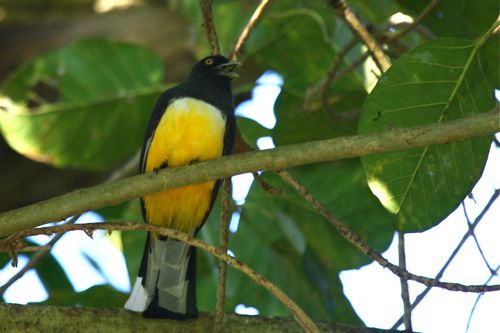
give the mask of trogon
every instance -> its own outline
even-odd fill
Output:
[[[230,81],[238,76],[237,71],[239,63],[218,55],[205,57],[195,65],[186,81],[164,92],[157,101],[148,125],[140,159],[140,173],[152,172],[165,168],[174,168],[220,157],[230,153],[233,145],[235,128],[234,104]],[[130,296],[124,307],[130,310],[141,312],[145,318],[168,318],[183,320],[197,317],[195,273],[196,265],[196,252],[195,248],[176,240],[149,233],[147,238],[139,273]],[[146,195],[141,198],[142,214],[146,223],[178,230],[194,236],[204,224],[214,203],[221,180],[186,186]]]

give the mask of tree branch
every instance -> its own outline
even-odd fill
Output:
[[[348,25],[359,37],[367,47],[370,51],[377,66],[383,74],[390,66],[391,64],[389,59],[377,43],[376,39],[371,35],[360,20],[359,20],[346,3],[345,0],[330,0],[330,4],[339,15]]]
[[[173,229],[165,228],[143,223],[94,223],[63,225],[37,228],[23,231],[12,235],[0,242],[0,249],[7,249],[9,253],[16,248],[17,243],[21,242],[22,238],[37,235],[50,235],[63,232],[78,230],[84,231],[90,238],[95,230],[119,231],[128,230],[141,230],[150,232],[171,238],[202,249],[206,251],[220,260],[226,262],[249,277],[256,283],[266,289],[282,302],[289,311],[304,330],[309,333],[315,333],[319,332],[318,328],[299,306],[269,280],[258,273],[235,258],[229,255],[223,250],[192,237],[185,233]]]
[[[252,15],[250,19],[240,35],[231,53],[231,59],[237,59],[239,56],[242,48],[244,44],[250,35],[251,32],[254,28],[263,15],[264,12],[269,4],[270,4],[271,0],[262,0]]]
[[[0,288],[0,296],[4,294],[7,289],[15,282],[19,279],[28,271],[33,268],[50,253],[50,249],[55,245],[64,234],[64,232],[56,236],[48,242],[46,249],[42,249],[31,256],[28,263],[22,268],[3,285]],[[114,171],[104,182],[107,183],[133,175],[137,173],[139,164],[140,155],[140,151],[137,151],[132,158],[131,158],[123,165]],[[81,214],[77,214],[70,219],[66,224],[75,224]],[[13,262],[13,266],[17,266],[17,262]]]
[[[434,279],[439,280],[443,275],[448,266],[449,266],[469,237],[474,231],[476,227],[482,219],[491,206],[500,195],[500,189],[496,189],[494,193],[486,205],[481,212],[476,218],[473,224],[470,225],[469,228],[460,241],[446,262],[442,267],[439,272]],[[423,292],[418,295],[414,301],[411,306],[412,309],[415,309],[421,301],[427,294],[432,288],[428,286]],[[402,316],[396,322],[392,327],[394,329],[398,327],[403,323],[404,317]]]
[[[322,104],[325,111],[329,109],[328,92],[333,82],[336,78],[339,70],[345,57],[359,42],[358,36],[354,36],[343,48],[338,51],[325,77],[313,86],[307,89],[304,99],[303,105],[303,109],[306,110],[310,108],[313,100],[316,95],[320,94],[322,98]]]
[[[220,49],[218,39],[216,32],[215,25],[213,20],[212,5],[213,0],[199,0],[199,2],[204,22],[203,26],[204,26],[208,41],[212,54],[216,55],[220,53]]]
[[[406,331],[411,332],[413,331],[412,327],[411,318],[411,305],[409,291],[408,282],[405,278],[401,276],[400,278],[401,290],[401,294],[403,302],[404,308],[404,314],[403,314],[405,326]],[[406,264],[405,243],[404,232],[398,232],[398,244],[399,262],[399,266],[401,269],[406,271]]]
[[[28,263],[24,266],[15,274],[4,284],[0,288],[0,296],[2,296],[8,288],[18,280],[23,277],[25,273],[36,266],[40,262],[49,254],[51,249],[62,237],[65,234],[63,233],[57,235],[47,243],[46,248],[39,247],[39,251],[31,256]],[[81,215],[76,215],[71,218],[68,224],[74,224],[78,219]],[[12,257],[12,266],[17,268],[17,256]],[[19,249],[15,251],[20,251]]]
[[[477,248],[485,264],[490,272],[491,273],[495,272],[496,271],[492,268],[487,259],[478,240],[474,231],[471,231],[470,236],[473,238]],[[465,204],[465,202],[462,202],[463,213],[469,230],[471,230],[472,226],[472,223],[469,217]]]
[[[415,29],[421,22],[424,18],[428,16],[428,15],[437,4],[438,4],[439,0],[431,0],[431,1],[427,7],[414,19],[414,21],[406,26],[400,31],[396,33],[389,37],[389,40],[395,40],[400,38],[407,34],[409,32]]]
[[[383,267],[391,270],[394,274],[407,280],[413,280],[427,286],[438,287],[452,291],[473,292],[495,291],[500,290],[500,285],[488,286],[480,285],[468,286],[456,283],[441,282],[436,279],[415,275],[391,263],[380,254],[368,246],[361,238],[361,237],[341,222],[318,200],[301,184],[294,179],[290,174],[284,171],[277,172],[283,180],[292,187],[308,202],[315,208],[317,212],[321,215],[333,225],[341,235],[344,238],[357,248],[360,252],[373,259]]]
[[[474,312],[480,299],[480,298],[485,294],[481,293],[477,295],[477,296],[468,319],[465,332],[468,332]],[[490,276],[485,283],[485,285],[489,283],[494,277],[498,276],[498,273],[500,269],[500,265],[498,265],[495,269],[491,271],[491,275]]]
[[[201,313],[199,319],[184,321],[143,319],[141,315],[124,309],[106,308],[70,307],[39,305],[0,304],[0,330],[4,332],[24,332],[28,331],[47,332],[82,333],[107,332],[124,333],[147,332],[205,333],[210,331],[213,324],[213,318],[210,314]],[[285,327],[288,333],[299,333],[304,331],[290,318],[281,317],[271,318],[260,316],[245,316],[233,314],[226,314],[225,326],[228,332],[253,333],[281,333]],[[323,333],[380,333],[399,332],[392,330],[385,330],[322,322],[316,323]]]
[[[309,142],[285,146],[263,151],[246,153],[228,156],[219,159],[202,162],[187,166],[172,168],[131,177],[104,184],[73,191],[57,197],[0,214],[0,235],[5,236],[14,232],[35,227],[51,221],[59,221],[76,214],[116,204],[148,194],[197,183],[226,178],[238,174],[263,170],[278,170],[301,165],[353,157],[376,153],[393,151],[463,140],[473,137],[488,135],[500,131],[499,114],[497,110],[461,119],[411,128],[394,129],[380,133],[374,133]]]
[[[215,333],[219,333],[223,332],[224,306],[227,274],[227,261],[219,260],[219,269],[217,290],[216,297],[216,305],[213,332]],[[230,179],[225,179],[222,185],[220,224],[220,249],[226,253],[228,248],[228,234],[230,210],[231,190],[231,183]]]

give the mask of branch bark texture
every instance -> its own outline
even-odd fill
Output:
[[[227,254],[226,251],[215,247],[189,235],[173,229],[159,227],[154,225],[142,223],[106,223],[94,223],[63,225],[31,229],[15,234],[0,242],[0,247],[4,247],[15,246],[20,239],[27,236],[43,234],[48,235],[74,230],[82,230],[91,238],[94,230],[106,230],[110,232],[118,230],[142,230],[169,237],[206,251],[220,260],[228,263],[234,268],[244,273],[256,283],[266,289],[282,302],[282,303],[289,311],[304,330],[306,333],[319,333],[319,329],[308,315],[291,299],[282,291],[269,280],[241,262],[237,259]],[[16,262],[15,256],[12,261]],[[12,251],[7,252],[12,253]]]
[[[22,332],[26,333],[43,332],[87,333],[102,332],[128,333],[143,332],[157,332],[200,333],[210,332],[213,324],[213,316],[202,312],[199,319],[186,321],[144,319],[140,314],[130,312],[123,309],[101,308],[84,308],[35,305],[0,304],[0,332]],[[225,314],[225,327],[227,332],[240,333],[274,333],[283,332],[286,327],[286,332],[295,333],[303,332],[302,328],[292,319],[283,317],[272,318],[257,316],[242,316],[234,314]],[[336,324],[334,323],[318,322],[317,324],[321,331],[327,333],[378,333],[399,332],[394,330],[385,330]]]
[[[0,214],[0,236],[35,227],[51,221],[58,221],[79,213],[116,204],[148,194],[164,190],[212,180],[227,178],[237,174],[267,170],[278,170],[306,164],[348,158],[377,153],[393,151],[463,140],[474,137],[488,135],[500,131],[499,110],[448,122],[404,129],[396,129],[381,133],[373,133],[304,143],[280,147],[270,150],[232,155],[220,159],[203,162],[188,166],[162,170],[158,172],[139,175],[105,184],[77,190],[58,197]]]

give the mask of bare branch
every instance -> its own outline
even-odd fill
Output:
[[[282,302],[306,332],[320,332],[315,324],[303,311],[299,306],[269,280],[258,273],[235,258],[228,255],[225,251],[186,234],[173,229],[164,228],[144,223],[125,223],[109,222],[107,223],[90,223],[82,224],[62,225],[50,227],[44,227],[22,231],[0,241],[0,249],[12,248],[25,237],[37,235],[50,235],[63,232],[78,230],[83,231],[90,236],[96,230],[118,231],[129,230],[140,230],[154,233],[181,241],[192,246],[203,249],[218,259],[226,262],[249,277],[256,283],[266,289]]]
[[[180,321],[172,320],[154,320],[143,318],[140,314],[120,308],[111,308],[69,307],[65,306],[5,304],[0,303],[0,321],[3,332],[49,332],[82,333],[109,332],[120,333],[153,332],[201,333],[209,332],[213,325],[213,315],[208,313],[201,313],[197,320]],[[252,316],[232,314],[226,314],[225,324],[228,332],[249,333],[261,332],[272,333],[282,333],[285,328],[287,333],[299,333],[304,331],[291,317],[278,317]],[[378,329],[359,326],[338,324],[333,322],[316,322],[322,333],[402,333],[398,331]]]
[[[0,295],[3,295],[8,288],[18,280],[23,277],[26,272],[35,267],[50,253],[50,249],[61,239],[64,233],[62,233],[57,235],[53,238],[47,243],[46,248],[39,248],[39,251],[31,256],[27,264],[24,266],[9,279],[5,284],[0,287]],[[68,224],[74,224],[81,215],[76,215],[69,220]],[[12,266],[17,268],[17,257],[11,255],[12,259]]]
[[[55,198],[6,212],[0,214],[0,235],[7,235],[14,232],[30,228],[90,210],[113,205],[148,194],[182,186],[230,177],[237,174],[267,170],[277,170],[324,161],[329,161],[376,153],[401,150],[463,140],[473,137],[488,135],[500,130],[498,121],[499,113],[496,108],[494,111],[446,122],[410,128],[393,129],[379,133],[374,133],[302,143],[261,151],[233,155],[176,168],[168,168],[155,172],[138,175],[109,183],[73,191]]]
[[[434,279],[439,280],[443,275],[448,266],[449,266],[470,235],[474,232],[475,228],[482,219],[485,214],[491,206],[500,195],[500,189],[497,189],[494,193],[485,207],[482,211],[477,217],[474,222],[469,228],[460,241],[448,259]],[[412,304],[412,309],[415,309],[421,301],[427,294],[431,289],[431,287],[427,287],[422,293],[418,295]],[[395,327],[399,327],[403,322],[404,319],[403,316],[392,326]]]
[[[0,288],[0,296],[4,294],[7,289],[15,282],[23,276],[26,272],[35,267],[43,260],[44,257],[50,253],[50,249],[61,239],[64,233],[56,235],[53,239],[51,239],[45,247],[39,247],[39,251],[35,254],[31,256],[29,262],[22,268],[3,285]],[[137,151],[125,164],[115,170],[104,182],[107,183],[136,174],[139,170],[138,169],[140,155],[140,151]],[[77,214],[70,219],[66,224],[74,224],[82,214]],[[17,266],[17,262],[13,260],[12,264],[15,268]]]
[[[305,95],[303,106],[303,109],[306,110],[310,109],[312,101],[316,95],[321,94],[323,107],[325,110],[329,109],[328,96],[328,91],[332,83],[336,78],[338,72],[342,63],[342,62],[349,51],[358,44],[359,40],[356,35],[340,50],[337,53],[325,77],[316,84],[308,89]]]
[[[400,38],[405,35],[409,32],[417,28],[425,17],[427,17],[434,7],[438,4],[439,0],[431,0],[431,1],[427,7],[421,12],[417,18],[415,18],[413,22],[409,24],[402,30],[389,37],[389,40],[395,40]]]
[[[383,74],[390,66],[391,64],[389,59],[377,43],[376,39],[371,35],[360,20],[359,20],[346,3],[345,0],[329,0],[331,5],[341,18],[343,18],[349,26],[359,37],[368,48],[370,51],[377,66]]]
[[[473,239],[484,262],[491,274],[492,273],[496,271],[491,267],[486,258],[478,240],[473,230],[472,232],[471,230],[470,234]],[[469,231],[470,230],[472,226],[472,222],[471,222],[466,209],[465,204],[466,203],[462,202],[462,206],[464,215],[465,216],[468,227]]]
[[[215,311],[213,332],[216,333],[223,332],[224,307],[227,275],[227,261],[219,260],[219,271]],[[230,179],[225,179],[223,183],[223,187],[221,199],[222,203],[220,221],[220,250],[227,254],[228,244],[228,234],[230,210],[231,190],[231,184]]]
[[[367,51],[361,55],[356,59],[346,68],[342,70],[339,70],[335,78],[335,79],[339,79],[353,71],[355,69],[363,63],[368,57],[370,53]]]
[[[484,294],[485,293],[480,293],[477,297],[471,310],[471,312],[468,319],[466,328],[465,332],[468,332],[469,328],[472,318],[473,315],[477,305],[480,299]],[[496,267],[496,269],[491,271],[491,275],[490,276],[485,283],[486,286],[489,282],[490,282],[493,277],[498,276],[498,273],[500,269],[500,265]]]
[[[220,49],[218,39],[216,32],[215,25],[213,20],[212,5],[213,0],[199,0],[199,2],[204,22],[203,26],[204,26],[208,41],[212,54],[216,55],[220,53]]]
[[[400,277],[401,287],[401,294],[403,302],[404,308],[404,318],[405,328],[407,332],[412,332],[411,313],[411,306],[409,293],[408,282],[404,277]],[[401,269],[406,271],[406,262],[405,247],[404,232],[398,232],[398,244],[399,262],[399,266]],[[393,329],[397,329],[397,327],[393,327]]]
[[[245,43],[250,35],[250,34],[258,22],[262,17],[268,5],[270,4],[271,0],[262,0],[252,15],[250,19],[240,35],[231,53],[231,59],[235,59],[239,58],[242,48]]]
[[[371,248],[362,240],[360,236],[346,226],[341,222],[324,206],[302,185],[297,181],[286,171],[279,171],[278,174],[285,182],[291,186],[308,202],[315,208],[317,212],[330,222],[344,238],[352,244],[362,253],[373,259],[383,267],[388,269],[398,276],[408,280],[412,280],[423,284],[427,286],[436,287],[454,291],[469,292],[483,292],[500,290],[500,285],[487,286],[481,285],[465,285],[454,283],[442,282],[438,280],[413,274],[391,263],[380,254]]]

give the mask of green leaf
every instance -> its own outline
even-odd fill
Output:
[[[310,111],[301,110],[303,99],[290,93],[284,88],[277,101],[275,110],[278,121],[274,129],[272,130],[274,142],[278,145],[284,145],[349,135],[353,135],[356,131],[357,117],[350,119],[334,119],[322,110]],[[366,94],[360,91],[343,94],[338,92],[337,97],[346,100],[346,106],[336,106],[335,112],[341,113],[345,111],[353,111],[356,107],[355,103],[359,103],[358,108]]]
[[[488,28],[498,17],[498,1],[492,0],[484,0],[480,1],[474,0],[440,0],[430,13],[422,20],[422,25],[427,28],[438,37],[459,37],[474,40],[481,36]],[[498,86],[500,82],[499,58],[500,42],[499,38],[490,38],[482,50],[483,56],[489,63],[494,83]],[[417,17],[430,2],[405,0],[398,0],[400,6],[404,7],[404,12]]]
[[[56,289],[49,290],[50,296],[48,300],[42,303],[46,305],[71,306],[100,307],[123,307],[123,306],[127,299],[128,295],[115,289],[108,284],[103,285],[95,285],[81,292],[61,292],[60,290]]]
[[[469,40],[444,38],[434,40],[415,48],[404,55],[384,74],[373,91],[365,101],[359,127],[359,133],[384,131],[392,128],[409,127],[440,122],[465,117],[469,115],[490,111],[494,105],[493,92],[488,69],[478,53],[478,46]],[[480,176],[489,148],[489,138],[479,138],[471,140],[390,153],[365,156],[362,160],[371,190],[388,210],[397,216],[397,228],[405,232],[422,231],[435,225],[450,213],[470,191]]]
[[[145,127],[156,98],[165,87],[161,84],[163,77],[162,63],[154,53],[142,47],[125,43],[91,39],[80,41],[58,50],[39,56],[13,73],[4,85],[0,94],[0,128],[8,143],[17,151],[34,159],[46,162],[59,167],[99,170],[110,168],[124,160],[140,148]]]
[[[108,284],[103,285],[96,285],[89,288],[79,293],[74,294],[72,298],[73,304],[85,307],[110,307],[121,308],[125,303],[129,295],[125,293],[118,291]]]
[[[230,239],[230,248],[235,254],[237,258],[269,279],[279,287],[315,319],[337,320],[354,323],[358,320],[343,293],[338,277],[339,271],[360,266],[371,261],[339,235],[335,229],[292,189],[275,176],[266,173],[263,179],[272,186],[283,190],[283,196],[274,196],[254,183],[242,209],[239,229]],[[326,163],[293,169],[293,175],[302,183],[329,209],[342,221],[359,233],[370,245],[380,251],[384,250],[389,244],[393,236],[392,218],[369,191],[360,163],[357,159],[334,164]],[[268,291],[250,282],[248,278],[239,273],[231,270],[229,274],[227,304],[232,307],[240,303],[257,307],[262,315],[284,315],[288,312]]]
[[[254,120],[248,118],[242,117],[237,117],[237,125],[243,138],[245,142],[255,148],[257,147],[256,143],[259,138],[267,136],[270,136],[271,132],[272,131],[264,127],[258,123]]]
[[[323,2],[315,3],[318,9],[305,7],[301,4],[288,5],[278,1],[275,6],[270,6],[267,19],[262,21],[253,33],[247,44],[248,52],[255,62],[275,71],[282,75],[286,86],[299,94],[304,94],[303,89],[315,83],[324,76],[335,55],[335,50],[330,33],[333,25],[331,18],[332,13]],[[293,51],[293,58],[289,55]]]
[[[272,69],[283,77],[284,84],[275,106],[277,123],[273,131],[274,143],[280,145],[352,134],[356,131],[356,115],[347,119],[339,119],[322,108],[322,94],[313,94],[305,106],[305,98],[309,91],[325,78],[339,49],[343,48],[352,36],[351,31],[335,24],[331,17],[334,13],[325,2],[314,2],[306,4],[293,2],[293,5],[285,2],[278,2],[270,7],[265,20],[260,23],[247,43],[247,52],[253,60],[264,68]],[[333,83],[328,91],[329,109],[338,115],[347,112],[358,114],[366,94],[361,75],[354,71]],[[342,63],[341,69],[345,69],[362,52],[360,48],[355,48]]]

